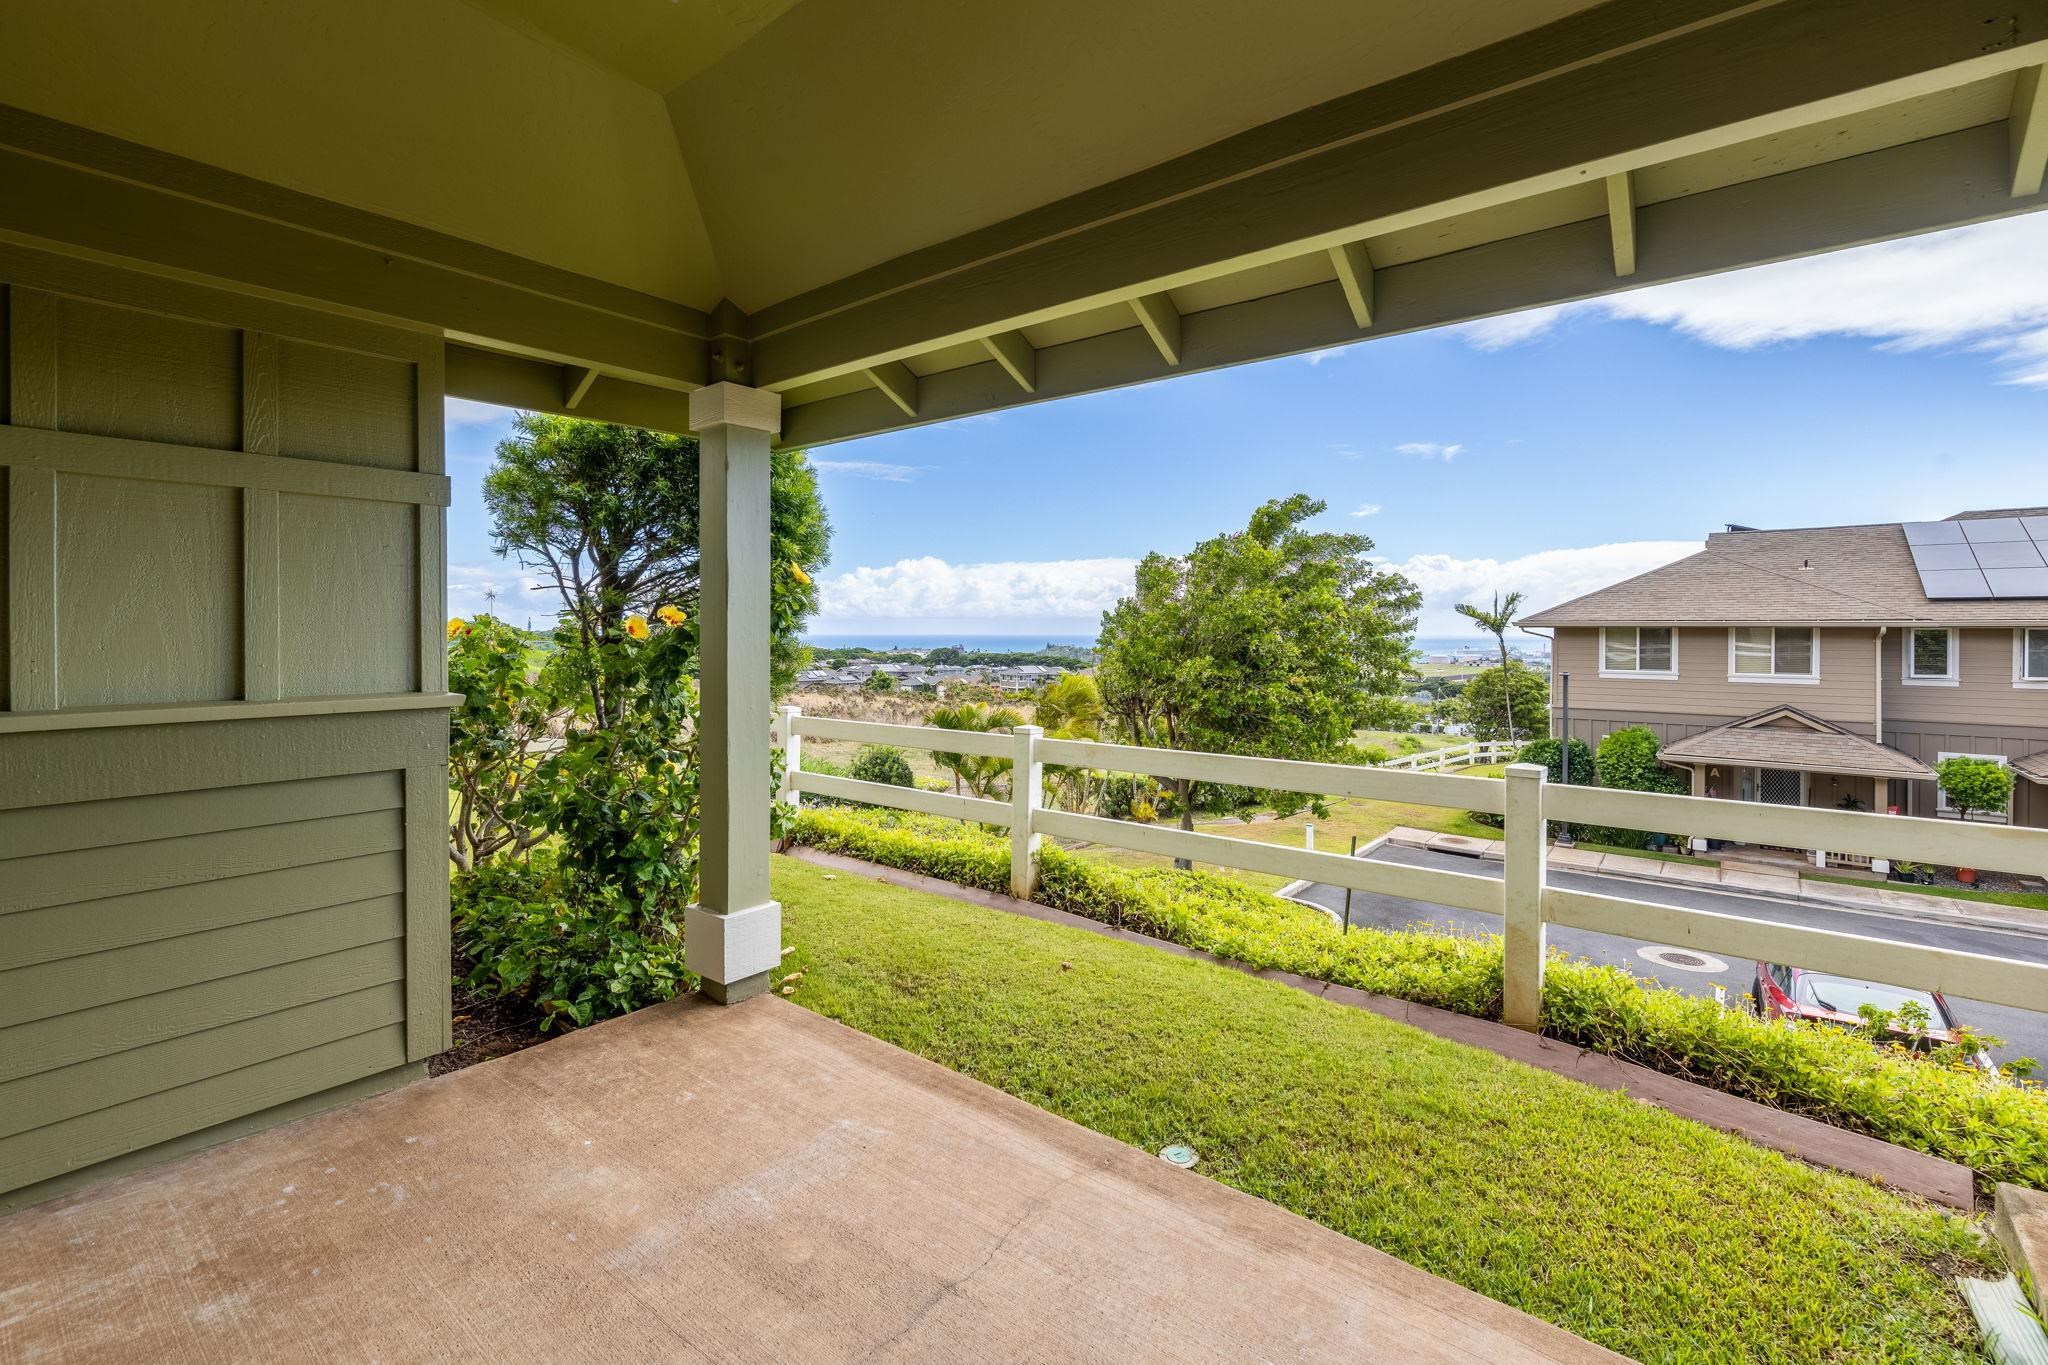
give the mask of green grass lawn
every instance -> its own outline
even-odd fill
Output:
[[[1807,873],[1803,875],[1802,880],[1841,884],[1880,887],[1884,890],[2048,911],[2048,893],[2010,892],[1991,892],[1955,887],[1905,884],[1886,880]]]
[[[1468,736],[1414,732],[1363,729],[1352,732],[1352,744],[1359,746],[1375,745],[1383,749],[1391,756],[1400,757],[1408,753],[1429,752],[1444,748],[1463,745],[1471,742]],[[1407,740],[1415,740],[1415,748],[1403,747]]]
[[[1994,1258],[1967,1223],[1842,1176],[1815,1170],[1661,1111],[1239,973],[1157,951],[776,858],[775,893],[783,904],[796,1002],[1146,1151],[1185,1141],[1201,1153],[1201,1174],[1267,1199],[1410,1262],[1641,1360],[1977,1360],[1976,1335],[1949,1277],[1960,1270],[1996,1274]]]

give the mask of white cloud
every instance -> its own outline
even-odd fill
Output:
[[[1448,462],[1464,451],[1465,447],[1462,443],[1443,443],[1427,441],[1415,441],[1398,444],[1394,448],[1397,453],[1428,459],[1439,459]]]
[[[1355,518],[1369,517],[1377,514],[1383,510],[1381,504],[1371,503],[1364,503],[1348,514]]]
[[[832,630],[837,623],[920,619],[977,620],[999,625],[1005,620],[1094,619],[1134,588],[1135,559],[1113,558],[956,564],[928,555],[883,566],[859,567],[822,579],[819,629]]]
[[[850,477],[895,482],[908,482],[926,467],[865,460],[836,460],[812,458],[808,461],[812,468],[822,473],[844,474]]]
[[[1740,350],[1830,336],[1865,338],[1893,350],[1964,346],[1994,355],[2010,383],[2048,387],[2048,215],[2023,214],[2008,219],[1640,290],[1468,324],[1459,330],[1471,345],[1489,350],[1533,339],[1573,314],[1634,320],[1667,326],[1709,345]]]
[[[451,563],[447,570],[448,609],[452,616],[468,617],[487,611],[513,624],[541,629],[551,628],[562,603],[552,588],[540,586],[534,576],[503,560],[486,563]]]
[[[1419,618],[1418,633],[1425,636],[1457,635],[1473,629],[1471,622],[1455,613],[1456,602],[1488,602],[1495,592],[1523,591],[1526,611],[1532,613],[1690,555],[1702,548],[1700,541],[1634,541],[1580,548],[1547,550],[1503,561],[1490,558],[1463,559],[1443,554],[1419,554],[1387,566],[1412,581],[1423,593],[1424,605]]]
[[[481,426],[508,422],[515,411],[511,409],[456,397],[448,397],[445,401],[444,422],[449,427]]]
[[[1347,347],[1340,346],[1320,349],[1299,354],[1296,358],[1303,361],[1312,367],[1318,366],[1325,360],[1342,353]]]

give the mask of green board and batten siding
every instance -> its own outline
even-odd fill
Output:
[[[26,1202],[97,1175],[406,1079],[448,1044],[445,747],[443,387],[441,340],[0,244],[0,826],[0,1207]]]

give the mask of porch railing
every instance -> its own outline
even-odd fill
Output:
[[[1469,742],[1387,759],[1375,766],[1388,770],[1435,771],[1452,768],[1504,763],[1512,760],[1522,746],[1515,741],[1494,740]]]
[[[1539,765],[1512,764],[1503,779],[1195,752],[1046,738],[1037,726],[984,733],[805,716],[794,707],[783,710],[775,726],[787,760],[780,799],[798,805],[805,793],[1005,827],[1010,833],[1012,893],[1028,900],[1036,891],[1038,850],[1045,836],[1361,890],[1501,916],[1506,951],[1503,1019],[1531,1030],[1539,1023],[1547,928],[1556,925],[1924,989],[2030,1010],[2048,1006],[2048,965],[1557,887],[1548,883],[1546,821],[1563,821],[1756,843],[1792,844],[1891,858],[2048,876],[2048,830],[1553,784]],[[1046,764],[1328,796],[1383,800],[1489,813],[1503,818],[1505,865],[1502,878],[1397,864],[1054,809],[1043,804],[1043,772]],[[1014,764],[1010,800],[965,797],[801,771],[804,738],[851,741],[1008,759]]]

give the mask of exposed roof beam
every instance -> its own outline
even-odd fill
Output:
[[[1026,393],[1034,392],[1036,387],[1036,352],[1021,332],[1011,331],[982,337],[983,344],[991,356]]]
[[[445,380],[448,395],[498,405],[642,427],[677,434],[689,434],[688,392],[632,382],[605,375],[596,375],[573,411],[565,401],[575,385],[569,368],[552,363],[453,344],[446,347]]]
[[[1372,327],[1374,300],[1374,271],[1365,242],[1354,242],[1331,247],[1328,253],[1356,325],[1362,330]]]
[[[505,352],[592,367],[659,387],[686,388],[703,383],[709,319],[700,311],[483,246],[0,105],[0,237],[77,257],[109,259],[172,279],[194,279],[231,290],[435,332]]]
[[[594,367],[567,366],[565,370],[563,406],[573,411],[585,398],[599,373]]]
[[[1608,175],[1605,182],[1614,270],[1617,277],[1632,276],[1636,271],[1636,217],[1633,182],[1630,172],[1624,171]]]
[[[917,417],[919,402],[919,378],[902,362],[892,361],[867,368],[864,372],[873,384],[907,416]]]
[[[2048,191],[2016,200],[2007,193],[2005,128],[1995,123],[1642,207],[1636,213],[1658,248],[1640,263],[1635,284],[1665,282],[2048,208]],[[1392,335],[1614,292],[1607,222],[1594,218],[1377,270],[1375,335]],[[1190,314],[1184,320],[1183,370],[1193,372],[1356,342],[1359,331],[1339,283],[1331,282]],[[992,361],[924,376],[919,414],[912,421],[871,389],[785,409],[784,445],[814,445],[1009,407],[1023,401],[1012,380]],[[1158,355],[1148,336],[1129,328],[1038,350],[1038,401],[1152,381],[1160,376]]]
[[[1164,293],[1136,297],[1130,301],[1135,315],[1166,364],[1170,366],[1179,366],[1182,350],[1182,316],[1170,298]]]
[[[1062,316],[1285,259],[1954,87],[2048,61],[2048,38],[1987,51],[1982,13],[1963,0],[1677,0],[1656,6],[1604,4],[1492,46],[1289,117],[1120,180],[754,312],[755,383],[781,390]],[[2048,0],[2009,0],[2019,34],[2048,34]]]
[[[2048,164],[2048,67],[2033,66],[2018,73],[2008,125],[2011,167],[2011,193],[2016,196],[2032,195],[2041,191]]]

